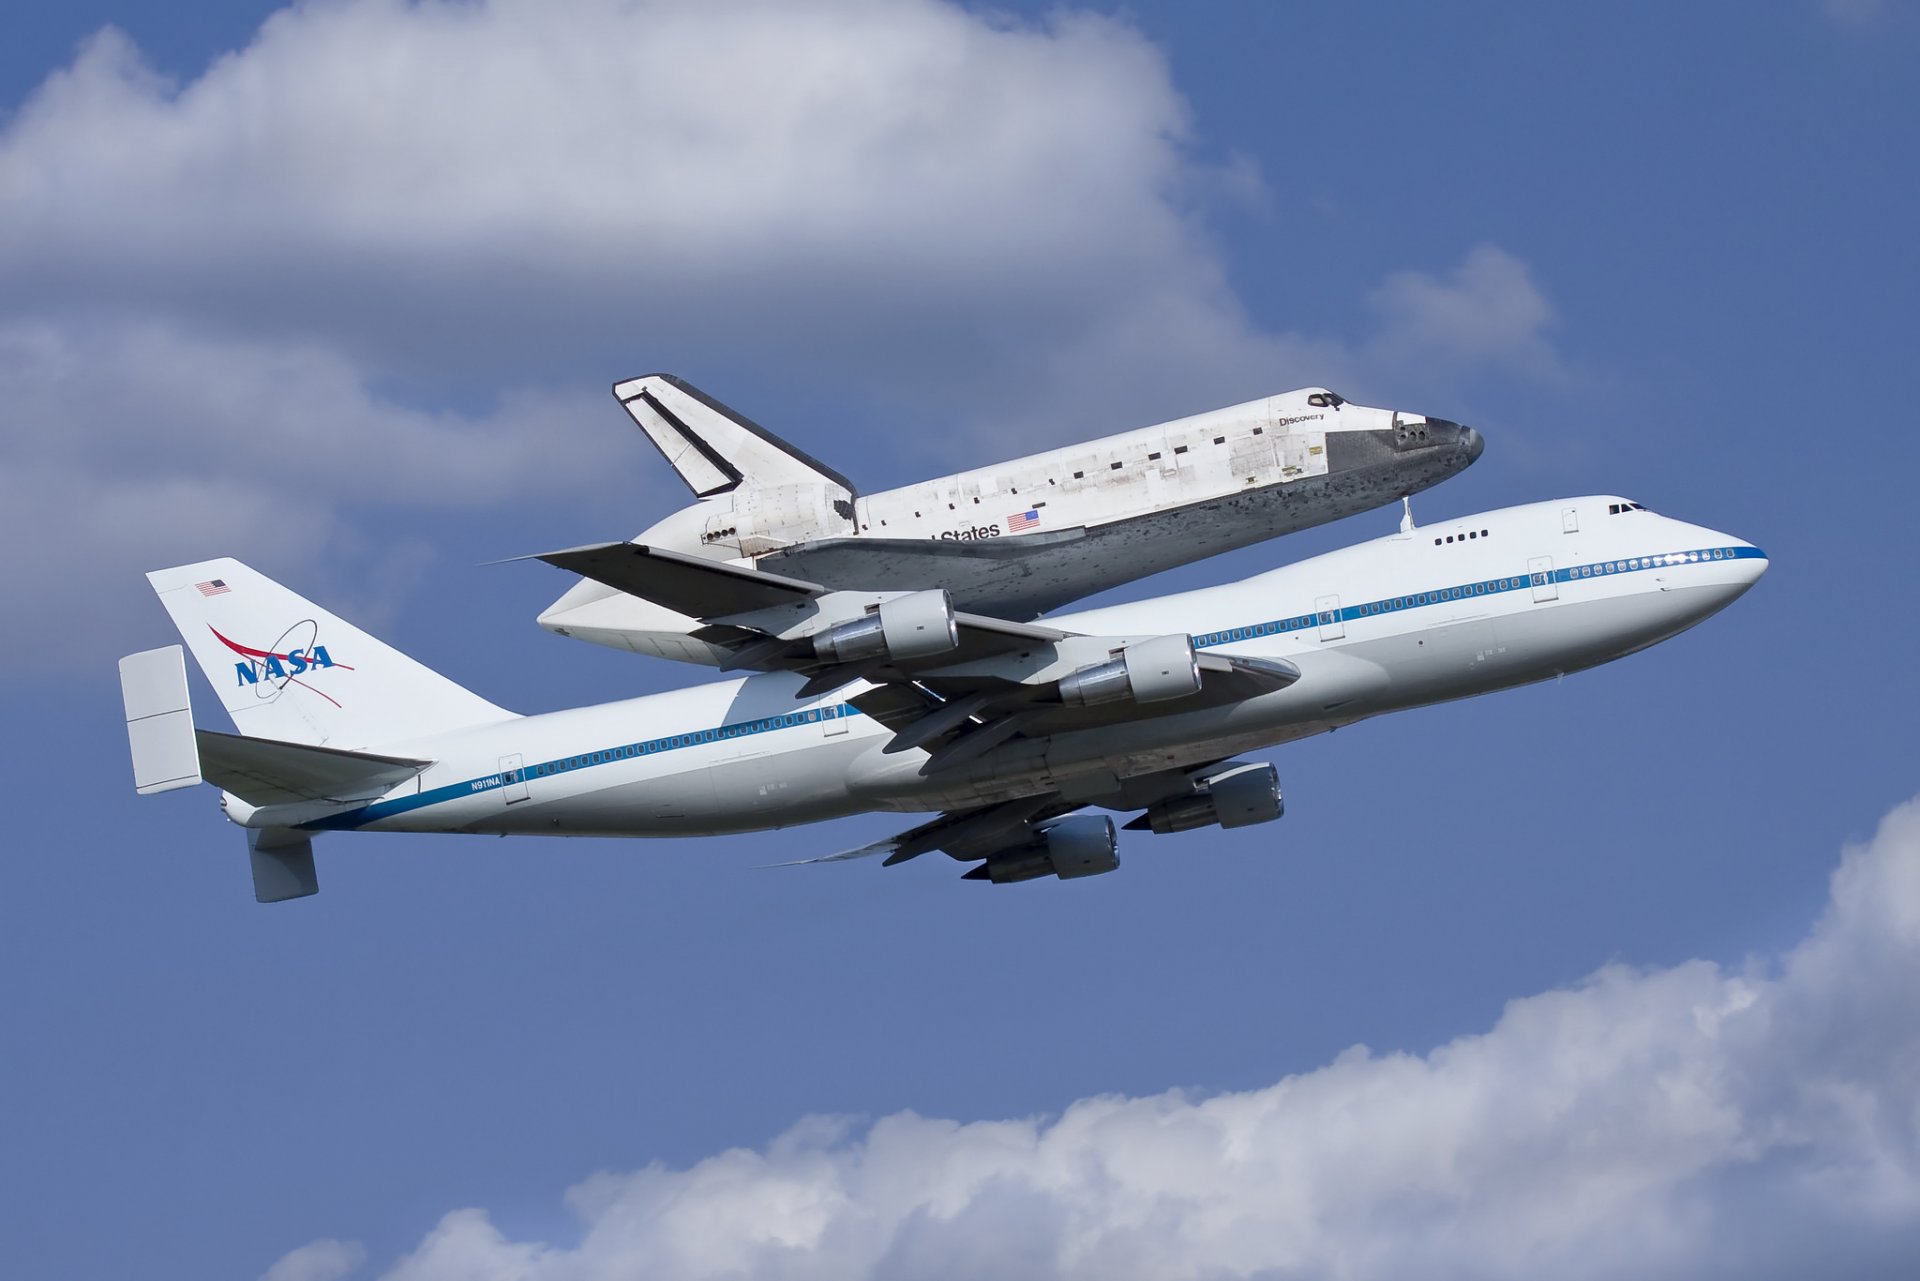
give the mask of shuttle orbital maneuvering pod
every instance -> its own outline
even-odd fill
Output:
[[[1034,622],[958,610],[943,589],[856,589],[620,542],[543,558],[718,629],[763,672],[669,692],[548,714],[517,716],[475,695],[231,558],[154,572],[149,580],[240,733],[195,728],[180,645],[133,654],[120,664],[137,789],[145,793],[215,783],[227,818],[247,831],[257,897],[265,902],[315,893],[314,836],[346,830],[671,837],[766,830],[870,811],[934,814],[886,840],[812,862],[883,853],[892,865],[935,850],[972,865],[965,878],[996,883],[1102,874],[1119,866],[1114,820],[1095,808],[1131,814],[1127,827],[1161,833],[1269,822],[1283,813],[1275,767],[1240,756],[1386,713],[1538,681],[1626,656],[1696,625],[1742,595],[1767,569],[1764,553],[1743,540],[1604,495],[1527,505],[1407,530],[1222,586]]]
[[[850,481],[675,377],[651,374],[615,385],[615,395],[699,499],[631,540],[655,551],[739,564],[834,589],[881,591],[945,589],[956,607],[1018,621],[1128,581],[1392,502],[1457,474],[1481,455],[1482,439],[1472,428],[1423,415],[1359,406],[1324,388],[1303,389],[889,491],[862,495]],[[626,594],[588,576],[538,619],[555,633],[637,652],[730,668],[744,666],[727,636],[659,601]]]

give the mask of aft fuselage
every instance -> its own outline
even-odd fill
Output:
[[[798,676],[760,675],[585,708],[520,718],[382,749],[438,762],[399,791],[340,814],[259,809],[228,797],[229,815],[249,826],[658,837],[763,830],[867,811],[936,811],[1054,792],[1069,801],[1111,796],[1123,779],[1205,763],[1334,729],[1372,716],[1534,682],[1606,662],[1673,636],[1727,606],[1765,572],[1765,555],[1741,539],[1651,513],[1604,495],[1523,506],[1423,527],[1300,562],[1236,583],[1046,620],[1062,630],[1119,638],[1189,631],[1203,650],[1290,660],[1302,676],[1286,689],[1229,705],[1116,722],[1093,729],[1013,741],[975,761],[928,776],[926,751],[882,752],[893,733],[850,705],[859,684],[815,700],[797,701]]]

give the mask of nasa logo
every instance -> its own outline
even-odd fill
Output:
[[[241,656],[243,660],[234,664],[236,687],[251,687],[258,697],[267,700],[275,698],[289,685],[296,685],[317,695],[338,708],[339,702],[301,678],[325,669],[354,670],[351,666],[334,661],[326,647],[317,642],[317,623],[313,620],[303,620],[287,629],[270,648],[255,648],[238,643],[209,626],[210,631],[223,646]]]
[[[985,526],[974,526],[966,529],[943,531],[935,537],[939,541],[971,541],[1000,536],[1002,531],[998,523]]]

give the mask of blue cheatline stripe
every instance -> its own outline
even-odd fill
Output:
[[[1436,605],[1467,598],[1488,596],[1559,583],[1662,569],[1687,563],[1744,559],[1764,559],[1764,552],[1752,547],[1724,547],[1610,560],[1559,569],[1456,584],[1427,591],[1201,634],[1192,637],[1197,648],[1208,648],[1265,636],[1284,634]]]
[[[385,800],[301,825],[310,830],[338,830],[355,828],[389,816],[539,778],[546,778],[612,763],[850,717],[859,714],[851,704],[842,703],[659,737],[526,765],[517,774],[500,772],[405,796]]]
[[[384,800],[302,825],[309,830],[349,830],[394,815],[509,785],[633,759],[858,715],[852,704],[842,703],[635,742],[524,766],[517,779],[502,771],[411,795]],[[1465,583],[1313,613],[1194,635],[1195,647],[1206,648],[1432,606],[1466,598],[1495,595],[1546,585],[1639,572],[1704,561],[1764,559],[1764,553],[1754,547],[1725,547],[1597,562],[1534,574],[1522,574]]]

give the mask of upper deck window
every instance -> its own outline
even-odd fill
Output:
[[[1344,398],[1330,391],[1311,393],[1307,399],[1310,406],[1323,408],[1337,408],[1346,402]]]

